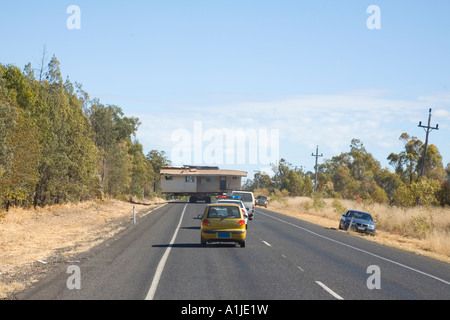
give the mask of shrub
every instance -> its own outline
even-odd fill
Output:
[[[388,198],[386,193],[383,189],[378,186],[375,186],[373,191],[370,195],[371,200],[372,200],[378,203],[386,203],[388,202]]]
[[[275,189],[270,198],[271,201],[277,201],[287,206],[288,205],[288,201],[289,193],[286,189],[283,189],[282,191]]]
[[[420,181],[411,185],[411,192],[418,203],[427,207],[438,204],[437,195],[441,188],[439,181],[423,178]]]
[[[415,204],[415,198],[410,189],[407,185],[403,184],[401,184],[398,188],[393,191],[392,200],[392,204],[401,207],[413,207]]]
[[[413,216],[411,219],[411,224],[413,228],[415,235],[416,235],[421,239],[425,238],[427,235],[432,233],[434,229],[433,223],[431,217],[421,216]]]
[[[325,208],[326,204],[326,203],[323,199],[319,194],[315,194],[312,198],[313,202],[312,207],[317,211],[321,209]]]
[[[339,200],[335,199],[332,203],[332,207],[334,208],[334,212],[338,215],[342,215],[347,211],[347,207],[346,209]]]

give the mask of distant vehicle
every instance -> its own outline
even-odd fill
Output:
[[[264,206],[266,209],[268,205],[268,198],[264,196],[260,195],[256,197],[255,205]]]
[[[366,212],[354,210],[348,210],[341,218],[339,225],[339,230],[347,230],[351,229],[358,232],[366,233],[371,235],[375,235],[376,227],[375,222],[370,214]]]
[[[238,243],[241,247],[245,247],[246,241],[246,227],[244,217],[241,208],[236,204],[229,204],[222,203],[218,204],[211,204],[207,206],[202,217],[201,230],[201,242],[202,246],[206,246],[207,243],[212,242],[233,242]]]
[[[253,193],[248,191],[233,191],[231,195],[231,196],[235,196],[240,197],[241,200],[244,204],[249,215],[249,220],[253,220],[255,212],[255,199]]]
[[[237,199],[220,199],[220,197],[216,203],[224,203],[235,204],[239,205],[244,216],[244,219],[246,223],[246,228],[248,228],[248,214],[244,204],[241,200]]]

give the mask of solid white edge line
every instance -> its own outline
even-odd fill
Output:
[[[158,285],[167,260],[170,253],[172,247],[174,243],[178,232],[180,228],[185,211],[187,207],[187,203],[182,212],[179,222],[171,240],[168,246],[157,267],[152,283],[148,292],[146,296],[145,300],[153,300]]]
[[[370,252],[353,246],[325,236],[317,233],[305,228],[298,226],[294,224],[272,216],[259,211],[259,213],[266,216],[284,223],[295,227],[315,235],[328,240],[353,249],[367,254],[378,258],[383,260],[397,265],[415,272],[421,274],[439,281],[450,286],[450,282],[435,276],[416,269],[403,264],[384,257],[378,255]]]
[[[316,281],[317,285],[318,284],[329,293],[337,299],[340,300],[344,300],[344,299],[332,290],[326,286],[326,285],[319,281]]]

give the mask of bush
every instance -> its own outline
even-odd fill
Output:
[[[270,197],[270,201],[277,201],[287,206],[288,205],[288,201],[289,193],[286,189],[283,189],[282,191],[275,189],[273,193],[272,193]]]
[[[259,195],[265,196],[267,197],[269,196],[269,192],[267,188],[260,188],[258,189],[254,189],[253,191],[253,195],[254,193],[255,197]]]
[[[428,207],[432,205],[438,205],[440,201],[438,200],[442,191],[442,186],[440,182],[436,180],[432,180],[424,177],[419,181],[413,183],[410,185],[401,184],[393,193],[392,201],[394,205],[405,207],[412,207],[418,204]]]
[[[411,219],[411,224],[413,227],[414,232],[420,239],[424,238],[434,230],[432,219],[431,217],[419,216],[413,216]]]
[[[378,203],[386,203],[388,202],[388,198],[386,193],[383,189],[378,186],[375,186],[373,192],[371,192],[370,196],[371,200],[372,200]]]
[[[338,215],[342,215],[347,211],[347,207],[346,209],[339,200],[335,199],[332,203],[332,207],[334,208],[334,212]]]
[[[312,206],[317,212],[320,208],[321,209],[325,208],[326,204],[326,203],[323,199],[319,194],[314,194],[312,198],[313,202]]]
[[[411,191],[415,198],[418,203],[427,207],[438,204],[437,195],[441,188],[439,181],[426,178],[422,178],[420,181],[411,185]]]
[[[412,194],[409,187],[405,184],[401,184],[398,188],[393,191],[392,200],[392,204],[401,207],[413,207],[415,204],[415,198]]]

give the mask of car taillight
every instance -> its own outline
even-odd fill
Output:
[[[202,221],[202,224],[205,226],[210,226],[211,225],[209,221],[206,219]]]
[[[244,226],[245,224],[245,220],[240,220],[238,223],[239,226]]]

